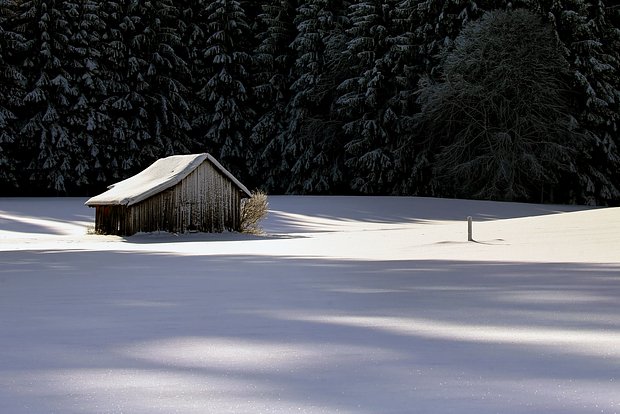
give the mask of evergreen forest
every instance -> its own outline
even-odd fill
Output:
[[[140,171],[162,156],[208,151],[247,186],[276,194],[345,194],[410,195],[541,202],[619,205],[620,197],[620,8],[614,0],[217,0],[0,0],[0,195],[95,195],[110,185]]]

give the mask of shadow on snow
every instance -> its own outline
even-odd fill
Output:
[[[207,406],[221,413],[228,403],[248,404],[281,412],[304,406],[307,412],[380,412],[409,413],[413,405],[421,412],[447,412],[457,403],[462,412],[506,412],[507,401],[514,409],[509,412],[552,412],[577,413],[597,403],[600,410],[613,403],[588,389],[590,383],[601,393],[614,385],[620,365],[620,304],[620,268],[613,266],[595,265],[437,261],[368,261],[259,256],[181,256],[176,255],[115,252],[1,252],[0,287],[0,385],[0,406],[19,414],[20,400],[35,410],[65,410],[77,401],[90,413],[113,400],[132,413],[153,412],[153,401],[188,412],[199,412]],[[559,385],[572,385],[581,398],[580,405],[560,397]]]

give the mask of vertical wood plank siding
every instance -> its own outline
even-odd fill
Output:
[[[139,203],[128,207],[115,205],[96,207],[96,231],[105,234],[130,235],[140,232],[167,231],[175,233],[190,231],[213,232],[240,231],[240,216],[241,192],[233,182],[206,160],[178,184]]]
[[[96,232],[104,234],[115,234],[120,235],[127,234],[126,222],[127,212],[127,206],[111,205],[109,206],[96,206],[96,221],[95,226]]]

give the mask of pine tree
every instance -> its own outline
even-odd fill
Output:
[[[259,15],[259,27],[264,27],[264,31],[257,35],[260,41],[254,56],[256,71],[254,81],[254,94],[258,110],[257,120],[252,129],[251,137],[253,158],[250,167],[252,175],[257,178],[262,186],[269,192],[280,192],[286,189],[280,175],[281,159],[284,143],[278,140],[286,126],[286,105],[290,98],[289,90],[292,80],[292,68],[293,62],[291,50],[288,45],[294,40],[295,30],[293,23],[295,12],[294,2],[283,0],[272,0],[263,5],[263,13]]]
[[[67,46],[67,52],[63,65],[69,72],[76,87],[77,93],[66,113],[66,120],[69,133],[80,155],[76,160],[74,172],[73,184],[84,189],[90,184],[99,181],[105,184],[105,175],[100,161],[101,145],[106,140],[108,115],[101,110],[101,106],[107,94],[107,87],[100,66],[102,36],[105,29],[105,24],[100,15],[99,2],[88,0],[81,1],[67,1],[63,2],[63,8],[69,20],[72,35]]]
[[[395,181],[394,193],[410,195],[433,195],[431,184],[432,171],[431,160],[432,156],[426,143],[427,139],[415,128],[414,115],[420,111],[417,101],[420,80],[432,66],[430,59],[435,59],[427,53],[428,49],[427,40],[432,43],[436,41],[430,33],[426,33],[429,29],[429,22],[422,22],[422,17],[429,17],[433,16],[424,13],[425,8],[419,8],[419,0],[403,0],[395,4],[392,21],[394,33],[392,49],[396,59],[395,82],[397,86],[397,93],[392,99],[397,102],[400,109],[399,120],[399,130],[396,136],[395,148],[393,152]],[[430,7],[428,1],[424,7]]]
[[[12,23],[18,33],[27,39],[23,52],[19,56],[27,81],[23,110],[19,112],[23,122],[20,132],[20,148],[29,163],[27,168],[32,188],[46,188],[59,193],[64,191],[73,178],[75,160],[80,157],[79,150],[70,135],[66,119],[66,114],[78,93],[71,76],[63,65],[71,35],[69,20],[60,1],[31,0],[18,3],[16,15]]]
[[[393,19],[395,2],[371,0],[357,2],[350,7],[350,16],[352,27],[348,31],[351,39],[348,43],[347,58],[355,75],[341,84],[339,89],[343,94],[337,101],[339,111],[345,120],[344,131],[348,140],[345,146],[347,153],[347,164],[355,174],[352,181],[352,189],[365,193],[378,193],[391,192],[394,186],[395,170],[394,152],[400,130],[400,110],[398,97],[400,86],[397,79],[400,70],[394,32],[395,26]]]
[[[620,140],[620,55],[618,46],[620,42],[620,29],[613,25],[613,9],[606,7],[604,1],[585,2],[581,0],[564,0],[553,3],[550,12],[558,36],[565,46],[565,53],[571,65],[572,77],[572,87],[576,92],[575,103],[578,121],[585,134],[585,138],[580,147],[582,157],[579,161],[580,182],[571,184],[577,187],[573,201],[591,203],[617,203],[620,199]]]
[[[149,108],[151,131],[156,144],[155,152],[151,155],[166,156],[181,153],[188,153],[193,146],[189,133],[191,128],[189,103],[187,99],[189,94],[186,86],[189,82],[190,73],[188,63],[179,56],[180,44],[181,39],[178,26],[179,20],[179,11],[173,0],[159,0],[151,3],[151,7],[145,10],[145,23],[150,32],[144,31],[143,36],[134,38],[138,43],[143,42],[147,45],[148,54],[145,59],[148,64],[145,76],[146,80],[150,86],[147,104]]]
[[[251,77],[252,59],[247,42],[251,37],[244,11],[237,0],[216,0],[207,4],[205,15],[207,23],[205,48],[197,52],[204,61],[204,66],[195,73],[197,84],[197,99],[204,111],[194,119],[194,129],[204,134],[202,145],[206,151],[214,153],[231,172],[245,179],[246,173],[247,157],[252,157],[247,152],[247,139],[253,120],[254,114],[249,102],[251,91]]]
[[[190,127],[190,134],[193,143],[192,150],[200,152],[205,151],[213,152],[214,148],[209,146],[205,141],[204,129],[198,126],[203,124],[205,115],[209,110],[207,101],[201,98],[198,93],[204,86],[208,80],[207,75],[210,64],[205,54],[207,47],[207,38],[209,33],[207,5],[211,2],[207,0],[183,0],[177,2],[180,11],[179,28],[179,33],[181,37],[181,47],[178,54],[187,62],[189,71],[188,96]]]
[[[15,53],[21,52],[24,47],[25,38],[8,29],[8,22],[15,18],[14,14],[15,6],[14,1],[0,0],[0,7],[0,184],[0,189],[10,191],[19,186],[21,166],[19,160],[17,144],[19,143],[18,132],[19,125],[17,124],[18,118],[15,112],[19,111],[24,94],[23,87],[25,83],[25,79],[20,70],[15,63]]]
[[[188,92],[185,85],[189,76],[188,64],[176,53],[180,48],[180,33],[178,29],[178,11],[171,1],[163,0],[152,2],[106,2],[104,9],[107,29],[102,41],[102,69],[105,73],[107,93],[103,108],[110,118],[109,137],[107,144],[107,169],[112,172],[114,178],[122,178],[131,175],[161,156],[189,152],[192,145],[190,138],[189,105],[186,99]]]
[[[102,106],[109,119],[108,139],[103,142],[104,151],[103,156],[104,171],[109,171],[108,177],[99,177],[111,181],[126,178],[140,169],[141,148],[145,147],[152,137],[148,129],[148,110],[146,106],[146,94],[149,87],[144,78],[146,62],[143,58],[144,52],[144,45],[134,40],[144,29],[140,10],[134,2],[119,0],[106,2],[102,6],[102,14],[105,21],[106,30],[102,37],[102,45],[101,67],[107,90],[107,94]]]
[[[338,191],[344,179],[344,159],[340,140],[341,132],[341,123],[334,115],[333,107],[336,87],[343,79],[347,71],[346,62],[341,52],[346,42],[344,34],[348,24],[345,13],[348,2],[317,0],[308,0],[297,8],[295,23],[298,33],[291,45],[295,52],[294,81],[291,87],[292,96],[286,109],[288,127],[278,139],[283,143],[285,161],[282,165],[283,171],[292,171],[292,176],[286,192],[295,193],[321,193]]]
[[[181,48],[178,54],[187,62],[190,73],[190,90],[196,89],[195,74],[202,70],[205,63],[201,52],[205,49],[206,45],[207,27],[207,19],[206,10],[209,0],[181,0],[177,2],[179,10],[178,30],[180,35]],[[190,100],[193,99],[190,92]]]

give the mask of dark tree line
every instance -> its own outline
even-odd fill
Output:
[[[0,189],[3,195],[64,194],[91,194],[142,169],[159,157],[190,152],[210,152],[249,186],[275,193],[432,195],[535,201],[617,204],[620,200],[620,9],[609,0],[299,0],[295,1],[185,0],[0,0]]]

